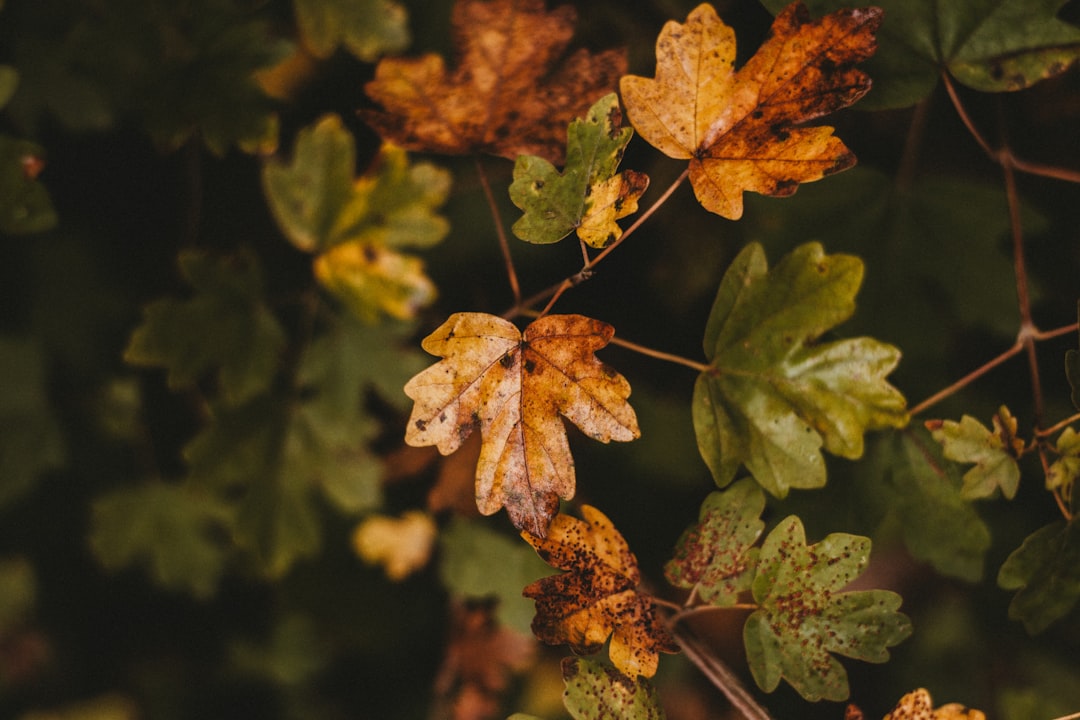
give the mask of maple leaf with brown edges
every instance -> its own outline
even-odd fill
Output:
[[[874,33],[881,23],[882,11],[874,7],[841,10],[811,21],[803,4],[797,1],[778,14],[764,43],[744,66],[735,71],[736,45],[734,31],[723,22],[709,4],[700,5],[690,13],[685,24],[667,22],[658,39],[656,78],[625,76],[619,85],[630,123],[644,139],[670,157],[690,160],[689,177],[697,198],[707,210],[737,220],[743,212],[742,193],[747,190],[770,196],[790,196],[799,185],[851,167],[856,159],[830,127],[799,125],[852,104],[870,89],[871,79],[853,65],[870,57],[877,48]]]
[[[415,403],[405,434],[406,443],[416,446],[435,445],[443,455],[454,452],[477,427],[483,439],[476,471],[476,499],[479,510],[489,516],[505,506],[514,526],[543,538],[561,498],[571,498],[575,489],[574,464],[561,416],[565,416],[590,437],[601,442],[633,440],[640,434],[635,413],[627,401],[631,388],[626,380],[592,353],[608,344],[615,330],[605,323],[578,315],[548,315],[533,322],[523,332],[507,320],[487,313],[456,313],[422,342],[423,349],[444,359],[413,377],[403,390]]]
[[[616,49],[595,53],[580,49],[567,56],[565,52],[573,34],[576,12],[570,5],[547,11],[543,0],[457,0],[451,19],[458,64],[449,71],[440,55],[428,54],[418,58],[383,58],[376,67],[375,78],[364,87],[368,96],[383,108],[362,110],[360,115],[384,138],[411,150],[451,154],[486,153],[513,159],[521,154],[538,155],[555,164],[562,165],[568,124],[576,117],[584,115],[593,101],[614,89],[618,78],[626,72],[625,52]]]
[[[651,597],[639,591],[640,573],[636,559],[622,536],[607,517],[594,507],[584,504],[581,508],[582,520],[560,513],[553,520],[547,537],[542,539],[523,532],[522,537],[531,544],[546,563],[568,572],[538,580],[523,588],[523,594],[536,600],[536,614],[532,624],[533,633],[546,644],[566,644],[577,654],[596,653],[611,634],[609,653],[612,663],[629,678],[652,677],[656,671],[660,652],[678,652],[678,647],[666,629]]]

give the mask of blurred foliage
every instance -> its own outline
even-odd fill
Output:
[[[418,342],[455,310],[504,313],[512,300],[475,160],[406,153],[384,143],[356,117],[376,62],[385,53],[447,52],[451,0],[6,0],[0,11],[0,718],[429,718],[453,706],[475,718],[560,713],[559,653],[539,650],[507,678],[460,651],[459,607],[521,635],[534,611],[520,589],[550,572],[501,516],[479,518],[460,458],[402,452],[408,379],[430,362]],[[1010,217],[1005,180],[958,118],[939,79],[943,67],[982,133],[1034,163],[1080,169],[1080,83],[1077,3],[968,0],[944,4],[887,0],[879,54],[865,65],[875,89],[834,123],[861,165],[779,200],[749,194],[740,223],[707,216],[684,186],[560,306],[613,324],[619,336],[703,362],[701,339],[724,271],[747,243],[760,242],[775,269],[784,253],[814,240],[829,254],[856,254],[866,268],[853,316],[811,348],[865,333],[899,348],[903,358],[891,380],[913,404],[1006,350],[1019,329],[1011,230],[1022,228],[1036,324],[1045,331],[1076,323],[1080,270],[1080,184],[1019,173],[1020,208]],[[957,464],[918,423],[869,436],[863,458],[824,456],[828,485],[767,500],[766,526],[797,513],[812,543],[833,533],[866,533],[875,541],[866,578],[901,595],[915,631],[886,664],[848,668],[853,700],[877,718],[915,686],[1011,720],[1078,712],[1077,521],[1064,522],[1046,484],[1074,511],[1077,445],[1072,427],[1050,438],[1049,475],[1032,454],[1008,455],[1008,480],[992,480],[1015,497],[967,492],[964,477],[979,451]],[[602,506],[636,554],[650,590],[664,594],[663,567],[715,482],[693,441],[693,372],[613,346],[602,352],[632,382],[643,438],[622,449],[572,438],[581,499]],[[609,666],[581,659],[564,663],[571,716],[619,706],[649,717],[661,701],[670,720],[725,717],[726,700],[682,659],[664,657],[650,686],[607,699]],[[594,51],[625,44],[633,73],[650,74],[654,39],[665,21],[685,17],[696,1],[578,2],[577,43]],[[374,513],[396,517],[427,504],[440,531],[428,563],[397,581],[353,553],[355,529]],[[1036,426],[1030,373],[1020,355],[930,410],[934,419],[993,418],[1004,405],[1025,439]],[[1080,364],[1075,330],[1037,343],[1045,428],[1077,410]],[[581,265],[574,242],[539,247],[515,242],[512,249],[525,295],[558,282]],[[737,31],[743,60],[784,2],[729,0],[715,7]],[[621,162],[652,177],[644,208],[680,173],[679,165],[632,139]],[[808,704],[784,686],[763,699],[777,718],[842,718],[839,703]],[[506,229],[520,216],[509,196],[513,162],[481,158]],[[721,621],[707,627],[720,655],[738,657],[740,635]],[[383,282],[405,291],[374,310],[367,292]],[[318,274],[320,252],[355,245]],[[985,426],[967,439],[1009,448]],[[836,3],[808,2],[814,14]]]

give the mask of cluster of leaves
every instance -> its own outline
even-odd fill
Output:
[[[625,51],[575,46],[577,11],[538,0],[455,0],[451,13],[452,64],[439,53],[388,57],[411,43],[403,7],[388,0],[120,2],[106,14],[73,0],[18,7],[19,34],[0,70],[0,107],[27,138],[58,122],[66,133],[137,125],[160,151],[244,157],[260,207],[282,238],[242,238],[211,246],[189,236],[175,258],[182,287],[155,293],[123,335],[122,368],[98,389],[99,429],[138,459],[92,490],[85,531],[95,562],[112,573],[140,567],[156,586],[209,604],[240,582],[273,590],[280,616],[264,641],[233,640],[226,653],[231,672],[276,683],[291,716],[311,716],[323,709],[312,688],[335,651],[347,656],[356,641],[318,611],[340,577],[360,577],[374,606],[366,630],[390,643],[381,625],[410,590],[436,604],[449,594],[433,712],[460,718],[494,718],[515,676],[538,660],[534,639],[584,655],[607,648],[611,666],[574,657],[562,660],[563,704],[572,717],[661,718],[659,657],[681,651],[750,717],[766,711],[691,630],[703,618],[736,617],[750,677],[767,694],[786,681],[804,701],[844,701],[853,693],[840,656],[880,665],[914,630],[897,591],[871,588],[871,545],[897,553],[891,534],[940,575],[976,583],[1000,538],[999,588],[1015,593],[1007,613],[1034,636],[1068,617],[1080,596],[1074,488],[1080,469],[1077,415],[1049,424],[1034,343],[1075,333],[1075,324],[1044,333],[1034,326],[1022,250],[1031,210],[1020,205],[1013,172],[1077,180],[986,145],[955,87],[997,95],[1062,75],[1080,56],[1080,30],[1054,16],[1057,2],[969,0],[952,8],[893,0],[851,10],[832,0],[763,3],[776,14],[753,53],[708,3],[659,30],[654,77],[630,75]],[[648,348],[617,337],[614,322],[554,309],[616,251],[631,256],[686,182],[708,233],[746,241],[699,284],[703,361]],[[663,561],[664,593],[613,521],[586,440],[648,443],[654,389],[631,362],[617,369],[597,356],[614,344],[640,360],[693,369],[678,424],[709,488],[689,494],[699,513]],[[893,178],[873,169],[852,170],[856,155],[823,118],[856,104],[867,109],[923,107],[940,79],[971,135],[1006,171],[1006,198],[968,180],[917,178],[909,163]],[[0,511],[34,497],[39,476],[65,468],[67,448],[51,406],[46,345],[37,338],[3,337],[0,360],[19,390],[0,395],[4,432]],[[995,333],[1016,331],[1001,315],[1020,315],[1016,346],[959,384],[912,408],[891,375],[939,359],[922,323],[942,323],[932,300],[943,297],[961,321]],[[508,309],[442,308],[439,295],[478,292],[458,272],[454,253],[479,223],[455,221],[470,181],[418,154],[497,157],[471,167],[443,157],[484,192],[514,300]],[[37,144],[0,134],[0,233],[19,236],[52,228],[57,216],[41,181],[44,150]],[[925,420],[926,409],[1022,351],[1028,354],[1035,401],[1030,420],[995,398],[989,426],[973,415]],[[312,76],[345,58],[370,72],[359,117],[378,139],[322,106],[304,114],[286,151],[278,152],[280,119]],[[28,625],[40,591],[31,561],[0,556],[0,700],[7,680],[6,647],[34,648]],[[974,504],[1000,498],[1018,505],[1030,487],[1032,456],[1039,456],[1053,518],[1016,537],[993,530]],[[568,238],[580,246],[581,269],[531,296],[522,293],[514,257],[559,258],[553,246]],[[935,709],[926,689],[904,695],[887,719],[979,720],[983,714],[952,703]],[[157,411],[141,393],[161,383],[191,427],[162,446]],[[994,236],[1012,230],[1013,263],[954,241],[953,234]],[[816,495],[852,506],[860,534],[833,531],[842,505],[815,514],[799,507]],[[967,293],[1009,294],[1012,271],[1019,277],[1019,307],[967,302]],[[895,281],[881,271],[910,245],[925,255]],[[696,243],[684,277],[715,242],[676,229],[672,247]],[[1080,411],[1080,353],[1073,349],[1064,362],[1075,408]],[[651,181],[673,168],[682,174],[642,212]],[[132,718],[132,701],[106,695],[100,712]],[[982,283],[959,273],[975,254],[989,268]],[[526,245],[511,247],[501,216],[508,204],[521,211],[508,230]],[[333,563],[343,547],[379,571]],[[486,517],[504,510],[520,539]],[[620,300],[606,295],[597,312],[615,314]],[[640,472],[621,495],[647,491]],[[424,505],[414,486],[433,480]],[[650,171],[620,168],[628,155]],[[656,342],[684,345],[671,332]]]

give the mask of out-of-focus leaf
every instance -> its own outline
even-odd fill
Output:
[[[353,533],[353,547],[358,556],[369,564],[381,565],[389,579],[396,582],[403,580],[429,563],[438,533],[438,529],[432,517],[423,511],[414,509],[405,512],[399,518],[376,514],[368,515],[358,524]]]
[[[18,720],[139,720],[142,714],[136,701],[126,696],[114,693],[104,695],[40,711],[31,711],[19,716]]]
[[[750,669],[760,688],[771,693],[783,677],[807,700],[844,700],[850,695],[846,672],[831,653],[870,662],[883,663],[889,658],[888,648],[906,639],[913,629],[907,617],[897,611],[901,603],[900,595],[886,590],[841,591],[867,567],[871,544],[869,538],[834,532],[815,545],[807,546],[801,520],[791,515],[770,532],[761,549],[757,572],[753,582],[753,596],[759,607],[748,618],[743,632]]]
[[[522,588],[547,574],[550,569],[529,546],[492,530],[479,520],[468,520],[456,518],[440,533],[439,574],[443,583],[451,592],[469,598],[496,598],[495,615],[499,622],[519,632],[531,634],[531,623],[534,612],[533,603],[522,595]]]
[[[636,558],[621,535],[605,515],[589,505],[582,505],[583,521],[561,513],[553,520],[547,537],[540,538],[523,531],[521,536],[532,545],[546,563],[568,572],[534,581],[523,590],[524,595],[536,600],[536,615],[532,624],[533,633],[546,644],[567,644],[577,655],[597,652],[610,635],[609,657],[622,674],[630,678],[651,677],[656,673],[660,652],[677,652],[678,648],[669,634],[652,597],[638,590],[641,577]]]
[[[25,557],[0,558],[0,637],[4,636],[9,629],[24,620],[34,606],[37,593],[37,582],[33,565]]]
[[[763,489],[780,498],[791,488],[821,487],[826,479],[821,448],[847,458],[861,457],[865,431],[905,425],[908,420],[904,397],[885,379],[899,361],[899,350],[868,337],[817,343],[822,334],[851,316],[863,269],[858,257],[826,254],[818,243],[803,244],[769,270],[761,246],[753,242],[736,257],[722,279],[705,331],[704,346],[710,369],[700,375],[695,388],[693,414],[700,451],[720,487],[727,485],[743,463]]]
[[[959,3],[940,3],[935,0],[879,0],[873,3],[884,10],[886,20],[879,34],[880,47],[875,57],[866,63],[866,71],[874,80],[874,88],[861,107],[868,109],[905,107],[922,100],[936,86],[942,67],[964,84],[984,92],[999,92],[1023,89],[1045,78],[1062,73],[1080,58],[1080,29],[1058,18],[1064,0],[979,0]],[[815,0],[809,3],[815,12],[825,13],[848,5],[842,0]],[[788,0],[764,0],[764,5],[774,12],[780,12]]]
[[[611,93],[595,103],[584,119],[576,119],[569,125],[565,166],[561,174],[549,161],[534,155],[522,155],[517,158],[513,172],[514,179],[509,189],[510,198],[525,214],[513,224],[512,230],[517,237],[528,242],[543,244],[557,242],[576,230],[580,239],[593,247],[603,247],[617,239],[623,231],[615,221],[636,211],[638,198],[648,187],[648,176],[633,171],[615,172],[633,132],[630,127],[622,127],[617,94]]]
[[[658,693],[647,678],[628,678],[616,670],[585,659],[568,657],[562,660],[562,671],[565,684],[564,704],[573,720],[615,720],[663,720],[665,716]]]
[[[23,235],[48,230],[56,225],[57,218],[50,195],[38,176],[44,166],[44,152],[42,148],[31,142],[0,135],[0,234]]]
[[[317,57],[328,58],[338,46],[343,46],[351,53],[363,61],[372,62],[383,54],[402,50],[410,44],[407,12],[401,4],[388,0],[293,0],[298,24],[307,45]]]
[[[1040,633],[1069,612],[1080,598],[1080,521],[1075,518],[1070,522],[1060,521],[1041,528],[1028,536],[1020,547],[1013,551],[1000,568],[997,578],[998,585],[1005,590],[1017,590],[1009,606],[1009,618],[1022,621],[1028,632],[1032,634]]]
[[[625,54],[617,50],[592,53],[582,47],[571,54],[565,53],[573,34],[576,12],[570,4],[548,10],[543,0],[458,0],[454,3],[451,21],[458,66],[448,72],[443,58],[432,53],[418,58],[382,58],[376,69],[375,78],[364,86],[368,96],[383,108],[362,110],[361,115],[383,138],[413,150],[450,154],[488,153],[512,159],[522,154],[538,155],[557,165],[562,162],[567,126],[574,118],[585,113],[596,98],[615,89],[617,78],[626,71]]]
[[[973,417],[966,415],[962,417],[960,422],[935,420],[927,421],[926,425],[934,439],[942,445],[945,457],[960,463],[975,463],[973,467],[964,474],[961,493],[964,498],[973,499],[989,497],[999,490],[1006,499],[1013,499],[1019,486],[1020,472],[1017,459],[1024,446],[1024,442],[1016,436],[1018,422],[1004,405],[992,419],[994,428],[990,430]]]
[[[18,86],[19,76],[16,70],[9,65],[0,65],[0,110],[8,103]]]
[[[321,285],[337,297],[353,315],[362,320],[375,323],[382,312],[398,320],[414,319],[420,310],[430,305],[436,298],[437,288],[426,274],[423,261],[416,257],[396,252],[381,246],[348,242],[333,247],[319,255],[314,262],[314,275]]]
[[[30,491],[41,473],[61,466],[65,460],[65,444],[49,401],[44,374],[45,358],[38,345],[34,340],[0,336],[0,377],[3,381],[0,397],[0,510]]]
[[[216,369],[222,397],[231,405],[241,404],[267,389],[277,373],[280,363],[279,355],[285,344],[285,332],[263,301],[262,273],[255,256],[247,253],[232,257],[216,258],[199,251],[183,251],[179,257],[180,272],[195,291],[190,298],[182,300],[170,298],[156,300],[145,307],[143,320],[133,332],[124,353],[124,360],[134,365],[163,367],[167,369],[169,386],[176,389],[192,386]]]
[[[674,558],[664,566],[665,576],[675,586],[689,589],[695,587],[703,600],[721,606],[735,604],[740,592],[750,589],[758,557],[757,549],[752,547],[765,527],[760,515],[765,509],[765,496],[759,485],[748,477],[736,482],[723,491],[710,493],[701,506],[698,522],[686,530],[677,542]]]
[[[911,428],[905,432],[889,434],[875,443],[865,470],[860,472],[862,496],[867,507],[877,507],[882,527],[897,527],[913,557],[930,563],[941,574],[975,582],[982,577],[986,553],[991,543],[990,529],[961,492],[962,481],[957,466],[943,457],[940,445],[932,440],[923,428]]]
[[[100,563],[107,569],[114,571],[135,565],[145,565],[155,583],[166,589],[187,591],[197,598],[206,599],[214,594],[227,557],[227,547],[224,540],[232,519],[230,508],[211,494],[200,493],[188,487],[158,481],[131,488],[119,489],[96,499],[93,504],[90,545]]]
[[[231,663],[240,672],[265,679],[287,688],[303,686],[324,667],[329,659],[329,644],[319,633],[312,619],[304,615],[292,614],[284,617],[276,623],[269,639],[265,642],[235,641],[230,648]]]

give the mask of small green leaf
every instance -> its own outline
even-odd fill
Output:
[[[401,4],[387,0],[294,0],[297,21],[308,47],[318,57],[327,59],[340,44],[364,62],[373,62],[383,54],[405,49],[410,43],[407,12]]]
[[[239,672],[261,678],[286,688],[298,688],[303,686],[325,667],[329,658],[330,645],[325,637],[321,636],[311,617],[291,613],[275,624],[270,638],[266,642],[236,641],[229,647],[231,663]]]
[[[623,233],[616,220],[636,211],[638,199],[648,187],[648,176],[632,171],[616,172],[626,146],[633,134],[632,127],[622,126],[617,94],[612,93],[595,102],[585,118],[572,121],[568,129],[566,164],[561,174],[547,159],[532,155],[520,155],[516,161],[509,193],[514,204],[525,213],[512,227],[513,234],[527,242],[545,244],[557,242],[576,230],[580,239],[593,247],[602,248],[617,239]]]
[[[1000,568],[997,579],[998,586],[1006,590],[1017,590],[1009,606],[1009,618],[1021,620],[1030,634],[1040,633],[1071,610],[1080,598],[1080,522],[1074,518],[1071,522],[1060,521],[1041,528],[1027,537],[1019,548],[1013,551]]]
[[[45,373],[46,357],[35,340],[0,336],[0,377],[4,380],[0,394],[0,510],[22,497],[32,489],[41,473],[61,466],[65,460],[65,444],[48,396]]]
[[[890,657],[887,649],[906,639],[912,630],[909,619],[897,611],[902,601],[898,594],[882,590],[840,592],[867,567],[871,544],[868,538],[834,532],[816,545],[807,546],[801,520],[791,515],[771,531],[763,544],[752,591],[759,608],[750,615],[744,628],[744,640],[751,671],[760,688],[771,693],[783,677],[807,700],[845,700],[849,694],[846,671],[830,653],[874,663],[884,662]]]
[[[846,458],[858,458],[863,453],[863,434],[869,430],[904,426],[908,420],[903,396],[884,379],[900,361],[898,349],[867,337],[823,343],[817,342],[822,334],[851,315],[863,268],[856,256],[825,255],[819,243],[807,243],[783,258],[775,268],[768,271],[762,247],[754,242],[742,251],[723,278],[706,327],[705,339],[710,368],[697,379],[693,403],[693,415],[699,448],[718,486],[727,486],[742,463],[765,490],[781,498],[792,488],[821,487],[826,479],[821,448]]]
[[[1067,500],[1071,499],[1073,487],[1080,475],[1080,435],[1071,427],[1067,427],[1057,439],[1056,448],[1059,457],[1049,468],[1046,477],[1046,489],[1052,491],[1057,490]]]
[[[192,297],[184,300],[169,298],[156,300],[145,308],[142,323],[133,331],[123,358],[132,365],[165,367],[170,388],[179,389],[193,386],[216,368],[222,396],[231,405],[241,404],[267,389],[277,373],[286,339],[284,330],[264,303],[262,274],[255,255],[246,252],[234,257],[216,258],[198,251],[183,251],[179,258],[180,272],[194,290]]]
[[[0,135],[0,233],[15,235],[20,235],[41,232],[56,226],[57,216],[47,189],[37,178],[43,160],[44,152],[42,148],[31,142]]]
[[[530,546],[492,530],[480,520],[455,519],[440,533],[439,574],[445,587],[454,593],[470,598],[496,597],[498,602],[495,612],[500,623],[527,636],[532,634],[531,624],[534,614],[534,602],[522,595],[522,588],[550,573],[550,567],[540,559]]]
[[[665,576],[675,586],[690,589],[696,587],[699,594],[705,601],[722,606],[735,604],[740,592],[749,590],[757,560],[757,550],[752,547],[764,529],[764,523],[760,517],[765,507],[765,496],[759,485],[747,478],[735,482],[723,492],[711,492],[702,504],[697,523],[686,530],[677,542],[674,558],[664,566]]]
[[[562,660],[562,672],[566,688],[563,695],[564,704],[573,720],[662,720],[665,716],[656,691],[647,678],[630,679],[615,669],[585,659],[570,657]]]
[[[154,581],[163,588],[190,592],[195,597],[204,599],[213,595],[224,567],[228,548],[221,539],[231,522],[231,510],[212,495],[196,492],[190,487],[162,482],[151,482],[138,487],[120,489],[98,498],[93,503],[90,545],[98,560],[108,570],[118,570],[137,564],[146,565]]]
[[[864,505],[879,506],[883,527],[897,527],[913,557],[930,563],[941,574],[974,582],[982,577],[986,553],[992,543],[989,528],[961,492],[962,481],[956,465],[944,458],[940,445],[932,440],[924,429],[916,427],[903,432],[889,434],[876,443],[862,476],[861,494],[866,498]]]
[[[999,489],[1006,499],[1013,499],[1019,486],[1020,472],[1016,457],[1025,444],[1016,438],[1017,421],[1003,405],[993,419],[994,431],[987,428],[972,416],[964,415],[959,423],[952,421],[928,421],[927,426],[933,438],[942,445],[945,457],[957,462],[974,465],[963,477],[962,496],[967,499],[989,498]]]

